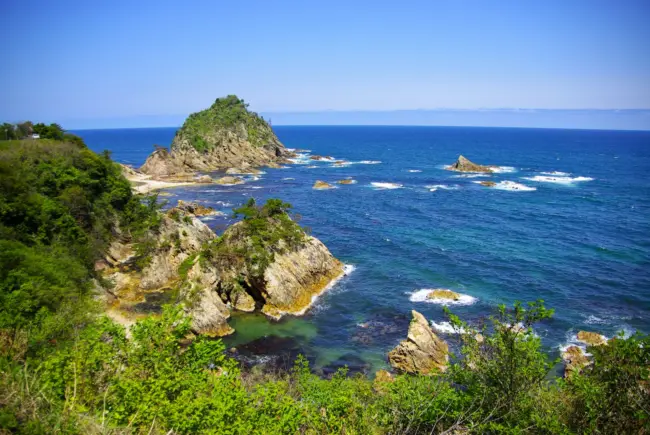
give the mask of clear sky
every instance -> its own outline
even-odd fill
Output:
[[[423,109],[532,108],[539,109],[650,109],[650,0],[526,0],[326,1],[143,1],[5,0],[2,9],[0,82],[4,88],[0,112],[0,120],[57,121],[69,128],[178,125],[187,114],[209,106],[216,97],[234,93],[251,103],[251,108],[288,122],[296,118],[280,112],[311,112],[310,123],[327,122],[329,110],[350,113],[349,122],[343,116],[339,123],[359,123],[356,111],[387,111],[378,123],[411,123],[396,111]],[[650,115],[640,115],[637,128],[650,128]]]

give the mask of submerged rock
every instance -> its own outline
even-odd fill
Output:
[[[459,300],[461,296],[460,294],[447,289],[435,289],[427,294],[427,299],[447,299],[455,301]]]
[[[497,183],[493,181],[480,181],[479,184],[486,187],[492,187],[496,186]]]
[[[238,177],[228,176],[223,176],[225,177],[220,178],[215,181],[216,184],[223,185],[233,185],[242,184],[245,182],[242,178]]]
[[[453,171],[464,172],[479,172],[492,173],[496,167],[494,166],[490,166],[480,165],[472,162],[463,156],[461,154],[458,159],[455,163],[451,165],[446,167],[445,169]]]
[[[319,180],[318,180],[314,183],[313,188],[314,189],[322,190],[325,189],[330,189],[334,188],[334,186],[326,182]]]
[[[594,332],[583,331],[579,331],[577,335],[577,339],[591,346],[597,346],[601,345],[606,344],[607,340],[605,336]]]
[[[448,346],[446,342],[438,337],[431,329],[425,317],[414,309],[412,312],[412,319],[409,327],[407,339],[403,341],[394,349],[388,355],[389,361],[392,367],[402,372],[427,375],[446,370],[448,359]]]
[[[344,180],[339,180],[335,183],[339,184],[348,185],[352,184],[356,184],[357,182],[356,180],[352,179],[342,179]]]

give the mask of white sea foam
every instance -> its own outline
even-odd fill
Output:
[[[592,355],[586,352],[587,346],[584,342],[579,341],[576,334],[572,332],[568,332],[566,336],[566,343],[558,345],[558,350],[562,353],[566,352],[569,347],[574,346],[579,347],[588,357]]]
[[[307,169],[313,169],[319,167],[315,165],[309,165],[311,166],[306,166]]]
[[[498,183],[492,187],[494,189],[510,191],[533,191],[538,190],[534,187],[528,186],[518,183],[511,181],[505,180]],[[474,183],[480,184],[480,181],[474,181]]]
[[[376,160],[363,160],[355,163],[364,164],[380,164],[383,162]]]
[[[355,162],[345,161],[339,161],[334,163],[329,167],[338,168],[343,167],[347,167],[353,164]]]
[[[457,329],[453,327],[451,323],[447,321],[438,322],[430,321],[433,328],[442,333],[449,334],[462,334],[466,332],[464,328]]]
[[[495,167],[491,167],[493,173],[510,173],[517,172],[517,168],[516,168],[509,166],[493,166]]]
[[[451,178],[474,178],[487,177],[491,176],[489,174],[481,173],[470,173],[468,174],[461,174],[452,176]]]
[[[585,177],[577,176],[579,177],[559,176],[538,175],[531,177],[523,177],[524,179],[536,182],[544,182],[562,184],[572,184],[578,182],[592,181],[594,179],[590,177]]]
[[[449,185],[439,184],[441,185],[432,185],[424,186],[432,192],[434,192],[438,190],[456,190],[460,187],[456,185],[451,186]]]
[[[552,171],[548,172],[541,172],[542,175],[559,176],[569,176],[570,174],[565,172],[557,171]]]
[[[291,177],[287,177],[282,179],[284,181],[294,180],[296,179]]]
[[[461,294],[458,300],[453,300],[442,298],[435,298],[431,299],[426,296],[435,289],[421,289],[410,293],[406,293],[410,295],[409,300],[412,302],[423,302],[441,305],[471,305],[475,303],[478,299],[474,297],[469,295]]]
[[[387,189],[398,189],[403,187],[403,185],[397,183],[379,182],[370,182],[371,186],[377,189],[382,189],[380,190]]]
[[[422,171],[423,170],[415,169],[411,169],[407,170],[407,172],[412,173],[421,173]]]

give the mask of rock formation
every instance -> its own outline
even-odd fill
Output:
[[[348,185],[352,184],[356,184],[357,182],[356,180],[352,179],[342,179],[344,180],[339,180],[335,183],[339,184]]]
[[[577,339],[591,346],[596,346],[606,344],[607,340],[603,335],[593,332],[583,331],[579,331],[577,335]]]
[[[577,346],[569,346],[562,354],[562,358],[565,364],[565,368],[564,377],[568,378],[574,373],[580,371],[584,367],[591,363],[590,362],[587,356],[581,348]]]
[[[222,214],[223,216],[223,213],[215,210],[211,207],[207,207],[200,204],[196,202],[187,202],[179,199],[176,206],[173,210],[175,209],[194,216],[206,216]]]
[[[464,156],[460,155],[457,161],[452,165],[446,167],[445,169],[453,171],[464,172],[477,172],[492,173],[496,167],[494,166],[487,166],[476,164],[472,162],[466,158]]]
[[[460,294],[447,289],[435,289],[427,294],[427,299],[447,299],[455,301],[459,300],[461,296]]]
[[[245,182],[242,178],[230,176],[225,176],[216,180],[215,181],[216,184],[225,185],[233,185],[242,184]]]
[[[493,181],[480,181],[479,184],[486,187],[492,187],[496,186],[497,183]]]
[[[97,265],[106,280],[114,283],[113,287],[107,290],[108,314],[117,320],[132,319],[146,315],[149,297],[154,293],[159,294],[179,295],[172,302],[182,303],[192,318],[194,332],[220,337],[234,331],[227,322],[232,309],[248,312],[258,310],[276,319],[287,313],[300,315],[309,307],[315,297],[327,288],[336,279],[343,275],[343,266],[318,239],[308,236],[286,213],[282,207],[257,207],[253,225],[245,218],[227,229],[221,237],[217,237],[207,226],[194,217],[197,204],[181,202],[179,206],[161,215],[161,225],[155,233],[150,235],[150,246],[146,253],[137,252],[126,238],[111,245],[104,261]]]
[[[160,147],[150,155],[145,163],[140,169],[142,173],[163,179],[179,174],[230,168],[240,168],[260,166],[274,166],[286,161],[292,154],[280,142],[267,122],[257,114],[248,110],[248,105],[234,95],[218,98],[210,108],[190,115],[176,134],[169,151]]]
[[[414,373],[427,375],[446,370],[448,359],[448,346],[446,342],[438,337],[431,329],[427,321],[422,314],[414,310],[412,312],[412,319],[409,327],[407,339],[403,341],[394,349],[388,355],[391,366],[397,370],[408,373]]]
[[[314,183],[313,188],[314,189],[321,190],[328,189],[332,189],[335,187],[334,186],[326,182],[319,180],[318,180]]]

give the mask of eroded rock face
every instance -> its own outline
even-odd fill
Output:
[[[140,172],[159,178],[164,178],[180,173],[192,173],[198,171],[210,171],[218,169],[272,166],[285,162],[292,154],[281,143],[268,123],[256,113],[248,111],[246,104],[234,95],[217,99],[210,108],[193,114],[188,117],[182,127],[178,130],[169,151],[160,148],[150,155],[144,165],[140,168]]]
[[[175,209],[176,209],[188,214],[196,216],[207,216],[219,214],[219,212],[215,210],[211,207],[207,207],[200,204],[196,202],[187,202],[179,199]]]
[[[403,341],[394,349],[388,355],[389,361],[392,367],[402,372],[427,375],[446,370],[448,359],[448,346],[446,342],[438,337],[431,329],[427,321],[422,314],[414,310],[412,312],[412,319],[409,328],[407,339]]]
[[[593,332],[583,331],[579,331],[577,335],[577,339],[591,346],[596,346],[606,344],[607,340],[603,335]]]
[[[495,167],[491,166],[480,165],[472,162],[466,158],[464,156],[460,155],[457,161],[452,165],[446,167],[447,170],[462,172],[477,172],[492,173]]]

